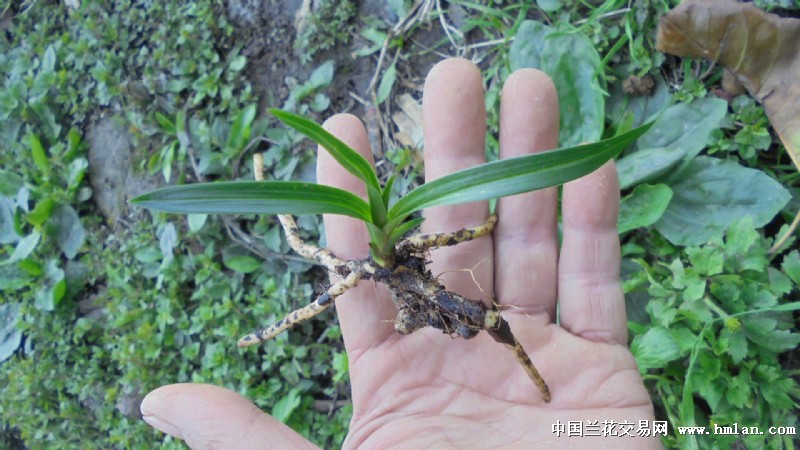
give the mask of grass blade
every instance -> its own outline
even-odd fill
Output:
[[[229,182],[206,183],[167,187],[148,193],[136,198],[132,202],[145,208],[174,213],[245,214],[337,214],[349,216],[365,221],[371,221],[369,205],[359,197],[349,192],[329,186],[304,182],[278,181],[232,181]]]
[[[651,124],[647,124],[624,134],[596,143],[505,159],[487,163],[454,173],[425,184],[411,192],[394,204],[389,213],[389,220],[406,216],[416,211],[435,206],[474,202],[518,194],[561,184],[591,173],[631,144],[649,128]]]

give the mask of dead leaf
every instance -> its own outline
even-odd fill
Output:
[[[408,94],[403,94],[395,100],[400,110],[392,115],[392,120],[397,127],[397,131],[394,136],[397,141],[404,147],[419,149],[422,148],[423,134],[422,108],[420,103]]]
[[[800,170],[800,19],[782,18],[765,12],[748,3],[740,3],[734,0],[688,0],[660,18],[656,46],[658,50],[675,55],[709,59],[723,64],[757,101],[761,102],[770,121],[787,150],[795,166]],[[784,239],[795,229],[800,221],[799,213]],[[783,243],[780,239],[772,249],[776,250]]]

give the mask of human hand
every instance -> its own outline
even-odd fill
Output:
[[[353,416],[345,448],[525,448],[568,445],[591,447],[661,448],[657,438],[612,437],[559,438],[552,430],[553,424],[580,421],[653,422],[653,408],[628,345],[624,300],[619,278],[620,252],[616,225],[620,191],[613,162],[590,175],[565,185],[562,198],[563,240],[559,253],[557,238],[557,195],[555,187],[498,200],[499,221],[492,236],[432,252],[432,269],[449,289],[471,298],[491,301],[490,293],[550,387],[553,397],[548,405],[511,353],[483,332],[471,340],[455,340],[437,330],[424,329],[407,336],[397,335],[392,324],[397,311],[384,288],[366,280],[335,301],[351,369]],[[235,393],[212,385],[168,385],[150,393],[141,406],[146,421],[157,428],[186,440],[192,448],[313,448],[312,444]],[[427,181],[484,162],[485,114],[481,76],[474,64],[456,59],[442,62],[431,70],[424,91],[425,167]],[[500,157],[504,158],[555,148],[558,135],[558,104],[553,84],[543,73],[533,70],[520,70],[507,79],[501,103]],[[331,250],[342,259],[359,259],[367,256],[369,236],[360,221],[340,216],[325,216],[326,233]],[[434,208],[425,212],[424,232],[450,231],[481,224],[489,215],[486,202]],[[325,122],[327,129],[372,161],[365,127],[354,116],[338,115]],[[326,152],[319,152],[318,181],[363,194],[363,185],[339,166]],[[559,324],[554,324],[557,294]]]

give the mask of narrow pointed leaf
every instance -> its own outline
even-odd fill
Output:
[[[416,211],[435,206],[467,203],[518,194],[561,184],[581,177],[595,170],[626,148],[649,129],[651,124],[647,124],[624,134],[596,143],[561,149],[490,162],[448,175],[428,183],[412,191],[392,206],[389,215],[389,220],[404,217]]]
[[[175,213],[242,214],[340,214],[370,222],[370,208],[366,202],[350,192],[324,185],[302,182],[278,181],[232,181],[228,182],[207,183],[168,187],[145,194],[133,200],[134,203],[149,209]]]
[[[422,217],[418,217],[405,222],[400,225],[393,230],[388,238],[388,245],[393,246],[400,239],[406,234],[410,231],[420,226],[425,219]]]
[[[387,222],[387,209],[383,201],[383,198],[379,190],[377,190],[371,187],[367,187],[367,192],[371,213],[372,223],[381,228]]]
[[[394,183],[396,179],[396,175],[392,174],[387,181],[383,189],[382,195],[383,199],[384,206],[388,209],[391,197],[391,193]]]
[[[314,122],[300,116],[282,110],[273,109],[269,111],[285,124],[291,127],[314,141],[326,149],[334,158],[341,165],[349,172],[364,182],[368,187],[372,187],[381,192],[380,187],[373,167],[364,157]]]

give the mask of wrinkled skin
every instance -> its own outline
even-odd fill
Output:
[[[653,420],[653,408],[627,344],[624,300],[619,281],[620,251],[616,225],[620,190],[612,162],[594,173],[566,185],[563,194],[563,240],[560,250],[556,238],[557,196],[554,188],[502,199],[498,203],[499,222],[492,236],[432,252],[432,269],[449,289],[467,297],[489,299],[485,293],[494,293],[506,319],[552,389],[553,401],[547,405],[511,353],[483,333],[471,340],[454,340],[437,330],[425,329],[404,337],[396,333],[392,322],[397,312],[384,288],[366,280],[336,301],[350,366],[354,412],[345,448],[413,448],[460,449],[566,447],[660,448],[659,440],[629,437],[559,438],[551,430],[555,422],[598,420],[628,421]],[[235,393],[214,386],[187,384],[166,386],[153,391],[141,405],[146,422],[184,440],[194,449],[229,448],[313,448],[312,444]],[[466,60],[453,59],[440,63],[431,70],[424,89],[425,165],[428,180],[484,161],[485,113],[480,72]],[[503,88],[501,111],[501,158],[555,148],[558,134],[558,104],[552,81],[540,72],[526,68],[511,75]],[[368,236],[362,224],[346,217],[324,217],[331,249],[339,258],[358,259],[368,255]],[[486,202],[428,209],[422,232],[450,231],[482,223],[489,215]],[[364,125],[353,116],[337,115],[326,122],[326,128],[372,160]],[[318,163],[318,181],[363,194],[361,185],[322,151]],[[558,294],[560,323],[553,323]]]

